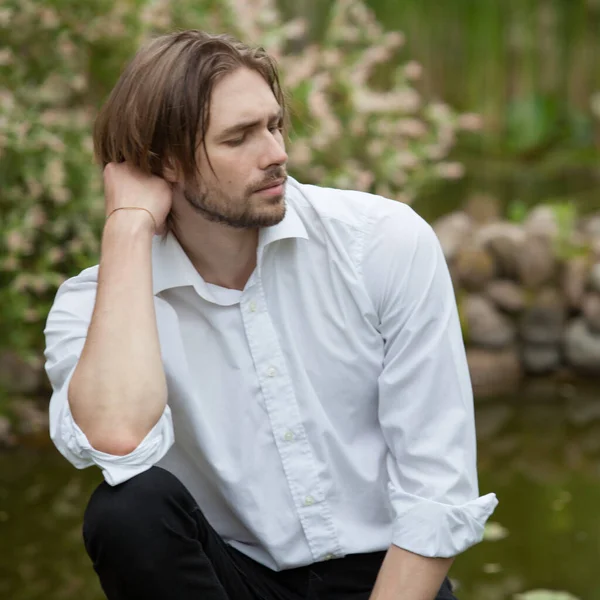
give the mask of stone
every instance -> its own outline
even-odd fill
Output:
[[[598,239],[593,240],[590,245],[591,255],[594,261],[599,262],[600,262],[600,238],[596,238]]]
[[[5,416],[0,415],[0,447],[11,447],[15,445],[17,440],[15,435],[13,434],[10,422]]]
[[[525,233],[521,226],[515,224],[503,222],[497,222],[481,227],[475,236],[476,242],[488,250],[494,258],[497,266],[498,273],[501,277],[514,278],[518,275],[518,265],[521,249],[526,239]]]
[[[29,435],[47,431],[49,424],[48,420],[49,418],[48,411],[41,408],[35,401],[26,399],[18,399],[13,402],[12,406],[12,410],[16,418],[19,432],[25,435]]]
[[[512,344],[516,336],[516,331],[513,322],[506,316],[500,313],[489,300],[480,295],[469,295],[461,304],[468,343],[485,348],[501,349]]]
[[[522,287],[510,280],[495,280],[487,284],[484,291],[484,295],[489,299],[500,309],[509,313],[517,313],[523,310],[525,306],[525,296]]]
[[[561,350],[559,345],[524,344],[521,350],[521,357],[524,369],[528,373],[537,375],[551,373],[560,367],[562,361]]]
[[[452,261],[461,246],[470,235],[473,227],[472,219],[465,213],[460,211],[452,213],[441,218],[433,224],[433,228],[437,236],[443,251],[445,257],[448,262]]]
[[[14,352],[6,351],[0,354],[0,389],[10,394],[23,395],[31,395],[39,391],[45,381],[43,368],[31,366]]]
[[[560,233],[560,229],[556,214],[552,207],[545,205],[540,205],[533,208],[528,215],[524,222],[524,229],[528,235],[533,236],[540,237],[550,241],[556,240]]]
[[[556,262],[551,243],[540,237],[529,237],[525,241],[520,250],[517,267],[520,281],[525,287],[532,288],[537,288],[549,282],[554,277],[556,270]]]
[[[453,271],[459,285],[470,291],[480,291],[488,282],[492,280],[495,274],[495,263],[493,258],[485,249],[472,245],[460,248],[456,256]]]
[[[589,274],[589,286],[593,291],[600,292],[600,262],[596,262],[591,268]]]
[[[585,292],[588,276],[588,262],[586,258],[582,256],[578,256],[567,261],[564,267],[562,282],[566,301],[571,308],[579,309]]]
[[[583,223],[583,230],[586,235],[590,238],[596,238],[600,239],[600,213],[599,213],[588,216]]]
[[[565,338],[565,355],[568,363],[578,370],[587,374],[600,376],[600,335],[592,333],[583,318],[577,318],[570,323],[566,331]]]
[[[600,293],[596,292],[590,292],[584,296],[581,307],[583,316],[589,329],[594,333],[600,334]]]
[[[489,350],[478,348],[467,348],[467,359],[472,383],[475,396],[480,398],[511,393],[517,390],[522,379],[523,373],[517,350],[513,347],[498,351]]]
[[[547,345],[559,344],[562,342],[566,318],[566,309],[564,301],[559,291],[553,288],[542,289],[522,314],[519,323],[519,329],[520,337],[527,343]]]
[[[474,222],[481,225],[498,221],[501,216],[501,210],[500,203],[497,198],[487,194],[476,193],[470,196],[465,204],[465,211],[467,215],[471,217]]]

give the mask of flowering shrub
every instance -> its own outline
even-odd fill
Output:
[[[129,57],[147,36],[179,28],[199,28],[211,31],[229,31],[243,40],[260,44],[278,58],[292,111],[290,172],[301,181],[370,191],[403,201],[411,201],[424,184],[436,179],[461,177],[462,165],[445,161],[459,129],[477,129],[480,123],[475,115],[458,115],[441,102],[425,103],[413,87],[422,70],[415,61],[399,61],[404,38],[400,32],[385,33],[369,11],[358,0],[341,0],[335,4],[329,25],[320,44],[307,44],[304,24],[300,19],[284,24],[273,0],[98,0],[90,4],[76,0],[5,0],[0,11],[0,34],[7,43],[0,51],[0,307],[0,350],[10,348],[39,365],[43,325],[58,285],[67,277],[96,262],[103,219],[103,206],[100,171],[93,162],[91,132],[95,113]]]

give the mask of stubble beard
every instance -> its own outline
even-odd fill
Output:
[[[194,191],[187,189],[183,191],[184,197],[193,209],[209,221],[222,224],[238,229],[248,229],[268,227],[278,224],[283,220],[286,210],[284,198],[286,184],[284,184],[284,194],[264,199],[260,205],[256,206],[252,201],[252,196],[256,191],[257,186],[249,186],[242,196],[237,198],[229,196],[216,186],[207,187]],[[286,176],[285,171],[278,170],[265,179],[264,184]]]

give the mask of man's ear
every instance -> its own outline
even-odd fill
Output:
[[[181,179],[181,175],[180,170],[178,166],[173,159],[165,159],[163,167],[163,177],[169,184],[174,184],[178,183]]]

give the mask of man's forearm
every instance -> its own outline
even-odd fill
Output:
[[[434,600],[453,561],[453,558],[429,558],[418,555],[392,545],[387,553],[378,575],[370,600]]]
[[[152,289],[151,257],[152,227],[149,216],[139,211],[124,211],[113,214],[105,226],[95,307],[84,348],[69,389],[69,400],[73,416],[95,449],[112,454],[127,454],[137,446],[160,417],[165,407],[167,393],[158,337]]]

